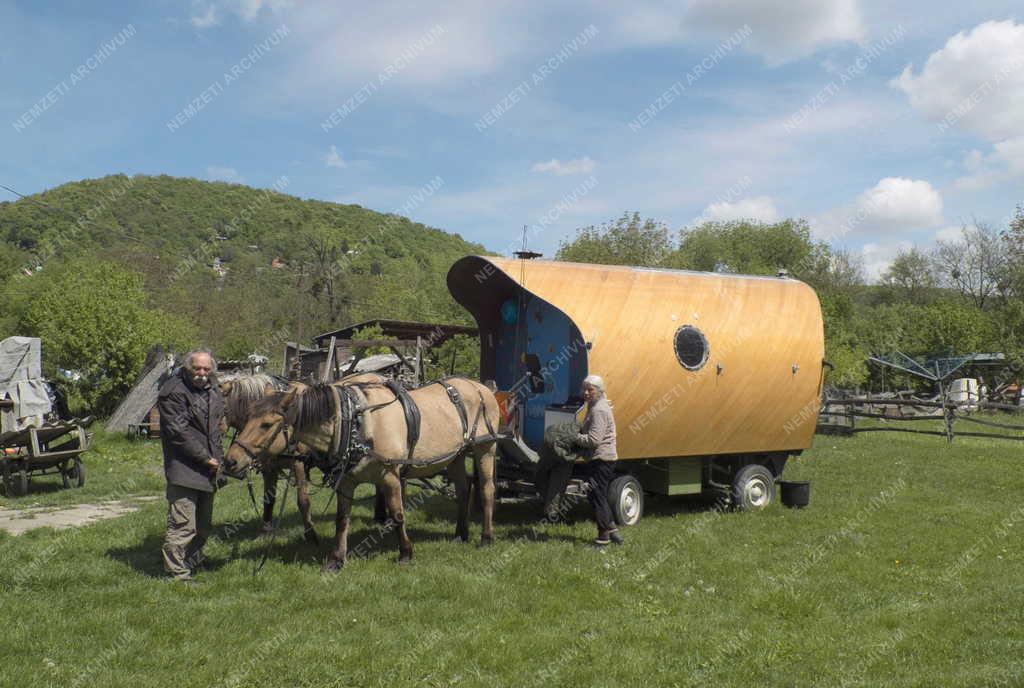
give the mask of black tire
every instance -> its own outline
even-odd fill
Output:
[[[9,459],[2,459],[3,463],[2,472],[2,484],[5,496],[9,497],[13,496],[14,490],[14,480],[11,472],[10,461]]]
[[[80,458],[76,458],[70,461],[68,467],[61,470],[63,484],[65,488],[69,488],[73,486],[82,487],[85,483],[85,475],[84,466]]]
[[[74,473],[75,485],[80,488],[84,486],[85,482],[85,471],[84,464],[79,456],[75,460]]]
[[[22,496],[28,493],[29,478],[27,466],[23,465],[13,476],[14,489],[13,491],[15,496]]]
[[[629,526],[636,525],[641,519],[643,514],[644,498],[643,490],[638,480],[630,475],[625,475],[615,478],[610,484],[608,490],[608,498],[614,520],[621,526]]]
[[[761,510],[770,505],[775,499],[775,485],[773,473],[767,468],[758,464],[749,464],[738,471],[733,480],[731,490],[732,501],[734,508],[743,511]]]

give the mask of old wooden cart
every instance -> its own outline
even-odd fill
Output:
[[[85,482],[85,470],[81,455],[90,447],[91,437],[81,424],[58,422],[37,427],[30,427],[14,431],[0,433],[0,444],[3,454],[0,458],[0,470],[6,495],[22,495],[28,491],[30,477],[54,474],[60,474],[65,487],[83,486]]]
[[[28,337],[11,337],[0,341],[0,476],[7,496],[27,493],[30,476],[60,473],[65,486],[84,485],[85,474],[81,456],[89,447],[90,437],[80,422],[63,420],[58,409],[54,409],[55,390],[42,378],[40,339]]]
[[[741,509],[762,509],[774,500],[776,483],[788,458],[811,445],[823,382],[823,322],[818,298],[811,287],[792,279],[471,256],[458,260],[448,272],[448,287],[455,299],[471,313],[479,325],[482,380],[493,380],[500,395],[507,397],[518,410],[511,422],[513,437],[501,442],[500,486],[509,491],[531,491],[531,472],[547,426],[564,420],[581,406],[580,387],[587,373],[602,375],[616,416],[619,477],[612,484],[609,497],[619,523],[636,523],[642,515],[644,492],[678,496],[716,490]]]

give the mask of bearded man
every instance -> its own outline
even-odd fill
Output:
[[[158,404],[168,507],[167,528],[163,550],[164,568],[174,580],[191,581],[196,570],[203,562],[203,547],[211,531],[213,503],[223,451],[220,421],[224,408],[224,402],[215,379],[216,363],[210,351],[197,349],[187,355],[180,370],[164,383],[159,391]]]

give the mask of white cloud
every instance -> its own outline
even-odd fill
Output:
[[[206,174],[208,179],[215,180],[224,181],[232,183],[243,183],[244,179],[240,176],[235,168],[223,166],[211,165],[206,168]]]
[[[983,190],[1004,182],[1024,177],[1024,136],[997,142],[993,147],[993,152],[985,156],[979,151],[973,150],[966,155],[963,162],[964,167],[968,174],[957,179],[954,184],[957,189],[969,191]]]
[[[863,259],[865,274],[869,282],[875,282],[888,268],[901,251],[905,252],[913,249],[913,244],[908,241],[895,241],[893,242],[870,242],[864,245],[861,250],[861,255]]]
[[[881,179],[876,186],[864,192],[857,201],[857,210],[870,215],[875,225],[890,229],[921,227],[932,226],[942,222],[943,201],[939,192],[927,181],[895,177]]]
[[[234,14],[246,22],[251,22],[256,19],[264,7],[276,12],[291,6],[290,0],[224,0],[220,2],[203,3],[198,0],[194,0],[193,5],[201,8],[198,14],[191,15],[190,22],[197,28],[204,29],[220,24],[222,15],[227,14]]]
[[[943,201],[941,195],[929,182],[898,177],[889,177],[881,180],[873,187],[864,191],[852,204],[833,209],[815,218],[812,222],[816,236],[823,239],[838,238],[852,232],[864,234],[880,234],[932,228],[943,223]]]
[[[591,158],[584,156],[585,157],[565,161],[564,163],[558,159],[552,159],[546,162],[535,163],[531,168],[531,172],[548,173],[552,173],[556,175],[561,176],[584,174],[589,174],[596,168],[596,164]]]
[[[724,201],[713,203],[707,206],[699,217],[695,218],[692,224],[697,224],[707,221],[725,221],[751,219],[768,223],[776,221],[779,215],[773,199],[767,195],[736,200],[735,202]]]
[[[982,168],[984,157],[982,152],[976,149],[973,149],[964,154],[963,165],[969,172],[975,172]]]
[[[331,145],[329,151],[324,157],[325,163],[327,167],[340,168],[346,168],[346,163],[341,156],[335,145]]]
[[[219,24],[220,20],[215,6],[210,5],[202,13],[190,16],[190,21],[193,26],[200,29],[205,29]]]
[[[790,0],[784,3],[773,0],[695,0],[686,11],[685,22],[693,34],[708,31],[723,35],[729,35],[746,25],[752,29],[752,34],[744,43],[747,49],[762,56],[771,64],[779,64],[812,54],[821,47],[831,44],[863,40],[865,32],[857,0]]]
[[[961,239],[963,228],[960,226],[948,226],[936,231],[933,238],[937,241],[957,241]]]
[[[1008,20],[984,22],[968,32],[960,32],[948,39],[944,47],[930,55],[919,73],[915,74],[911,64],[890,84],[907,95],[912,106],[928,118],[936,122],[940,130],[954,126],[994,141],[1020,136],[1024,113],[1024,25]]]

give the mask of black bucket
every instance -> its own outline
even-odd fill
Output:
[[[781,500],[784,505],[791,508],[801,508],[805,507],[809,504],[810,496],[810,481],[779,481],[779,485],[781,489]]]

